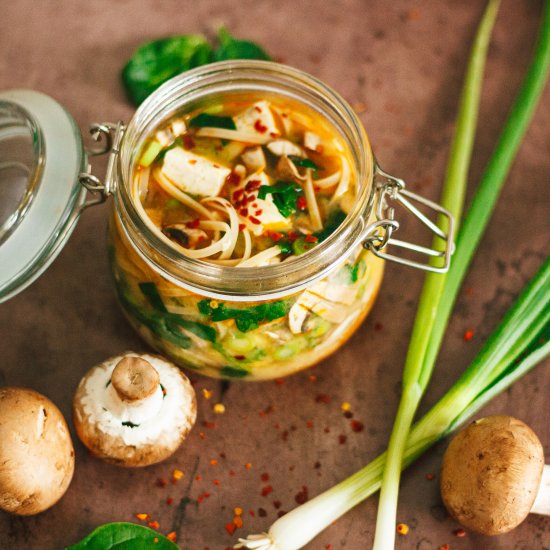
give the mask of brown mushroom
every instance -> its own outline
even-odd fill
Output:
[[[509,416],[490,416],[474,422],[454,437],[444,455],[441,473],[440,485],[443,502],[452,516],[468,529],[486,535],[496,535],[508,532],[521,523],[530,512],[550,515],[550,471],[548,466],[544,466],[543,448],[535,433],[523,422]]]
[[[53,506],[65,493],[71,481],[74,470],[74,450],[67,425],[59,409],[47,398],[34,390],[14,387],[0,388],[0,509],[19,515],[31,515],[39,513]]]
[[[175,452],[187,435],[196,420],[196,400],[195,393],[187,377],[174,365],[161,357],[147,354],[140,355],[129,352],[122,356],[114,357],[91,369],[80,382],[73,401],[74,422],[78,436],[94,455],[109,462],[128,467],[144,466],[160,462]]]

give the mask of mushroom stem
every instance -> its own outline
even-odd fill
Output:
[[[544,467],[538,492],[534,503],[531,509],[531,513],[543,515],[550,515],[550,465],[546,464]]]

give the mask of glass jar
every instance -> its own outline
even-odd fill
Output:
[[[109,231],[109,256],[117,294],[124,313],[137,332],[153,347],[179,364],[210,376],[251,380],[279,378],[316,364],[339,348],[354,332],[372,307],[382,279],[385,258],[432,271],[446,271],[451,254],[453,227],[452,218],[441,207],[406,190],[402,181],[385,173],[377,166],[366,134],[356,114],[340,96],[316,79],[298,70],[279,64],[249,60],[215,63],[182,74],[163,85],[142,104],[126,128],[122,123],[94,125],[91,132],[97,140],[105,137],[105,147],[93,153],[109,152],[110,156],[104,181],[94,176],[89,168],[80,174],[79,181],[90,191],[99,195],[96,199],[79,205],[78,210],[114,195]],[[215,97],[236,92],[285,96],[315,110],[337,130],[349,148],[357,185],[356,199],[344,221],[333,234],[306,253],[275,265],[241,268],[215,265],[186,257],[162,240],[150,227],[137,208],[132,191],[133,171],[143,144],[162,123],[177,113],[190,111]],[[428,248],[394,239],[393,234],[399,227],[393,204],[400,204],[421,220],[441,241],[436,247]],[[429,264],[388,254],[386,248],[390,243],[435,258]],[[441,215],[436,225],[410,201],[417,201]]]

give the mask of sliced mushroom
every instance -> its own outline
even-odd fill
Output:
[[[291,159],[286,155],[282,155],[279,159],[276,169],[278,177],[284,180],[293,180],[301,182],[306,180],[307,175],[301,175],[297,167]]]
[[[266,159],[263,150],[260,146],[256,146],[258,147],[249,148],[244,151],[241,156],[242,160],[250,173],[254,172],[263,171],[266,166]]]
[[[196,400],[195,393],[188,379],[175,365],[158,356],[127,353],[123,356],[112,358],[92,368],[79,383],[73,402],[73,417],[78,436],[93,454],[106,461],[128,467],[144,466],[160,462],[175,452],[190,431],[196,419]]]
[[[267,149],[272,153],[277,156],[287,155],[288,156],[295,155],[293,156],[305,157],[305,154],[302,148],[288,140],[282,139],[274,140],[267,144]]]
[[[207,239],[208,235],[201,229],[188,227],[184,224],[176,223],[164,227],[162,231],[165,235],[179,244],[187,248],[195,248],[198,243]]]
[[[315,151],[321,143],[321,137],[313,132],[309,131],[304,131],[303,144],[305,148]]]

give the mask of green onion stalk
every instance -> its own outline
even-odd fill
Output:
[[[400,472],[436,442],[453,431],[493,398],[515,382],[550,354],[550,343],[540,340],[550,329],[547,317],[550,307],[550,259],[547,262],[472,364],[443,398],[419,421],[409,430],[416,407],[408,412],[407,424],[396,428],[399,440],[397,461],[394,454],[389,484],[395,495],[393,508],[389,505],[385,509],[394,519]],[[457,240],[457,247],[450,271],[444,278],[443,291],[433,282],[438,305],[428,316],[430,338],[416,345],[421,364],[405,372],[405,381],[415,380],[411,392],[403,396],[418,401],[427,385],[459,287],[489,219],[502,186],[542,92],[550,67],[550,0],[545,0],[542,25],[533,59],[503,131],[483,176]],[[380,489],[389,453],[384,453],[354,475],[276,521],[266,533],[241,539],[235,547],[259,550],[298,550],[350,509]],[[454,196],[456,201],[463,201],[463,191],[459,190],[462,174],[467,169],[471,136],[477,111],[479,79],[483,69],[487,37],[480,39],[480,33],[490,34],[498,3],[491,0],[480,26],[469,65],[450,162],[454,163],[456,175],[448,174],[446,182],[459,181],[453,192],[445,186],[444,197]],[[394,540],[395,522],[393,518],[384,532]]]
[[[396,514],[400,474],[405,441],[421,398],[429,382],[452,309],[464,277],[490,218],[504,182],[532,117],[545,84],[550,67],[550,1],[544,4],[543,20],[534,57],[501,135],[487,166],[458,236],[456,250],[450,270],[439,282],[434,280],[437,275],[428,274],[422,293],[403,375],[403,393],[390,440],[380,496],[374,550],[382,550],[394,547]],[[498,3],[490,2],[478,33],[478,38],[489,32],[490,20],[494,20]],[[445,190],[456,185],[451,179],[447,178]],[[474,46],[471,63],[476,54],[476,46]],[[444,192],[444,198],[451,194]]]

